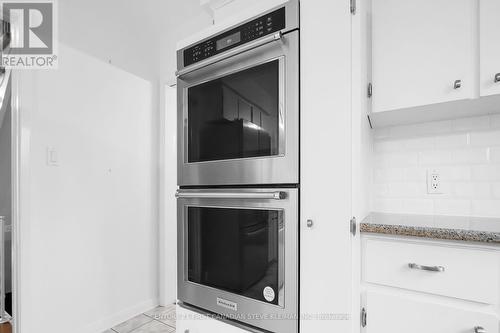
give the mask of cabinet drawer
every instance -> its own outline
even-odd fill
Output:
[[[430,300],[427,301],[421,298],[417,299],[397,295],[393,295],[375,292],[368,292],[366,300],[367,318],[367,324],[365,332],[370,333],[423,333],[470,333],[479,332],[482,327],[485,333],[499,333],[498,317],[494,314],[475,311],[465,308],[446,305],[436,303]]]
[[[369,239],[365,242],[363,278],[366,282],[457,298],[489,304],[498,304],[500,277],[499,271],[500,259],[498,252],[482,250],[450,247],[444,246]],[[432,267],[442,267],[443,271],[433,271],[421,270],[426,267],[418,267],[409,268],[410,264]]]

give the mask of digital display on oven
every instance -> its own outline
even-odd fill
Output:
[[[216,44],[216,50],[218,51],[226,48],[241,41],[241,32],[237,32],[233,34],[217,41]]]

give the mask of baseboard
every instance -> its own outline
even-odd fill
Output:
[[[107,317],[96,321],[82,329],[76,330],[77,333],[97,333],[105,331],[131,318],[140,314],[148,311],[158,306],[160,301],[157,299],[151,299],[129,308],[118,312]]]

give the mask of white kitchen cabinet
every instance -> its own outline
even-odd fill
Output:
[[[300,311],[304,316],[300,323],[300,333],[333,332],[351,332],[349,316],[351,312],[352,295],[351,262],[351,239],[349,229],[349,221],[352,215],[351,150],[352,131],[351,126],[351,16],[348,1],[316,0],[301,0],[301,160],[300,229]],[[319,314],[334,314],[342,318],[335,320],[312,320]]]
[[[474,78],[474,15],[478,15],[473,9],[474,0],[372,0],[372,24],[371,28],[372,38],[372,82],[373,88],[372,113],[473,98],[477,84]],[[486,0],[494,3],[498,7],[498,0]],[[499,48],[498,35],[496,39],[496,48]]]
[[[364,332],[369,333],[448,333],[477,333],[481,332],[490,333],[499,333],[499,328],[498,317],[493,313],[478,311],[470,308],[424,300],[418,297],[402,296],[381,292],[368,292],[366,296],[367,316],[367,323]]]
[[[406,242],[399,242],[379,240],[367,240],[365,244],[365,252],[363,278],[366,282],[456,298],[490,304],[499,304],[500,259],[498,254],[494,252],[473,249]],[[443,271],[439,272],[432,272],[409,268],[410,263],[418,265],[423,265],[431,267],[441,267]],[[481,283],[477,283],[478,276],[481,276]]]
[[[479,0],[480,8],[480,92],[481,96],[487,96],[500,94],[500,1],[496,0]]]
[[[361,306],[365,311],[367,320],[363,323],[361,333],[480,333],[500,333],[499,289],[500,249],[494,245],[461,242],[415,239],[393,236],[373,235],[368,234],[362,236],[362,279]],[[409,264],[419,264],[411,268]]]

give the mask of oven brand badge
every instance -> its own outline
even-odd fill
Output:
[[[217,305],[230,310],[237,311],[237,303],[226,300],[221,298],[217,298]]]
[[[269,302],[270,302],[274,301],[275,297],[275,294],[274,289],[268,286],[264,288],[263,293],[264,298]]]

